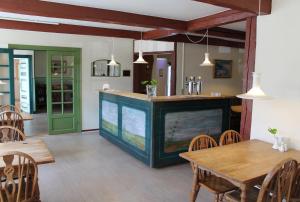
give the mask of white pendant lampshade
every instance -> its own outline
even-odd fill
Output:
[[[202,64],[199,65],[203,67],[204,66],[213,66],[213,62],[212,64],[209,58],[209,54],[207,51],[205,54],[205,59]]]
[[[262,89],[261,90],[260,81],[260,74],[255,72],[253,72],[253,83],[252,87],[247,93],[243,94],[240,94],[236,96],[239,98],[244,99],[259,100],[270,99],[271,97],[266,95]]]
[[[109,63],[107,64],[110,66],[117,66],[118,65],[114,58],[114,56],[112,53],[111,58],[111,59]]]
[[[213,64],[210,60],[209,58],[208,43],[208,37],[209,39],[208,32],[208,28],[205,35],[206,35],[206,49],[205,58],[202,64],[199,65],[203,67],[206,66],[213,66]]]
[[[7,83],[2,81],[1,79],[0,81],[0,85],[6,85]]]
[[[139,56],[137,60],[133,62],[136,64],[148,64],[148,62],[144,60],[142,51],[140,49],[139,54]]]
[[[132,63],[139,64],[148,64],[148,62],[144,60],[143,55],[142,49],[143,35],[142,34],[144,33],[141,32],[141,39],[139,45],[139,56],[137,60]]]

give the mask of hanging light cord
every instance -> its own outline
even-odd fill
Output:
[[[114,38],[112,38],[112,55],[114,52]]]
[[[208,29],[205,34],[204,34],[200,40],[196,41],[192,40],[186,32],[185,34],[186,36],[189,41],[195,44],[197,44],[201,42],[205,39],[206,36],[208,41]]]

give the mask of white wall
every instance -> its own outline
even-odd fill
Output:
[[[267,133],[267,127],[274,127],[278,128],[280,134],[289,137],[290,141],[290,146],[295,148],[300,149],[300,134],[299,130],[300,120],[300,66],[299,62],[300,28],[299,23],[300,15],[299,11],[300,5],[300,0],[273,0],[272,7],[272,15],[258,17],[257,43],[256,58],[256,71],[262,73],[262,87],[264,91],[275,99],[267,101],[255,101],[253,107],[251,138],[256,138],[269,141],[273,140]]]
[[[214,67],[200,67],[200,65],[204,59],[204,54],[206,51],[206,45],[198,45],[187,43],[184,44],[184,47],[182,43],[178,43],[177,48],[177,94],[181,94],[182,84],[182,78],[184,82],[186,77],[195,76],[201,76],[203,81],[203,89],[202,93],[206,94],[210,94],[212,92],[220,92],[225,95],[233,95],[240,94],[242,91],[243,63],[244,53],[244,49],[230,48],[228,47],[210,46],[209,47],[210,58],[213,63],[215,59],[232,60],[232,78],[213,78]],[[185,52],[183,54],[183,47]],[[182,57],[184,54],[184,58]]]
[[[97,59],[109,59],[110,57],[112,42],[111,38],[104,37],[88,36],[65,34],[49,33],[26,31],[0,29],[0,47],[7,47],[8,44],[41,45],[48,46],[74,47],[82,49],[82,79],[81,83],[82,89],[82,129],[93,129],[99,127],[98,120],[99,109],[98,90],[102,87],[103,83],[109,83],[112,88],[123,90],[132,90],[132,77],[107,78],[91,77],[91,62]],[[121,63],[121,69],[128,69],[132,71],[133,51],[133,40],[129,39],[125,39],[115,38],[115,49],[114,54],[117,61]]]

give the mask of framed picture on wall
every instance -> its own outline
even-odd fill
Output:
[[[214,78],[232,78],[232,60],[215,60],[214,73]]]

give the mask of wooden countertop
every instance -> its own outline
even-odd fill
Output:
[[[195,100],[214,99],[224,99],[233,98],[233,96],[227,96],[223,95],[221,96],[201,95],[182,95],[166,96],[162,96],[148,97],[147,95],[143,94],[129,92],[116,90],[105,90],[107,91],[100,90],[100,92],[115,95],[122,96],[135,99],[147,101],[152,102],[156,102],[175,101],[182,101]]]

